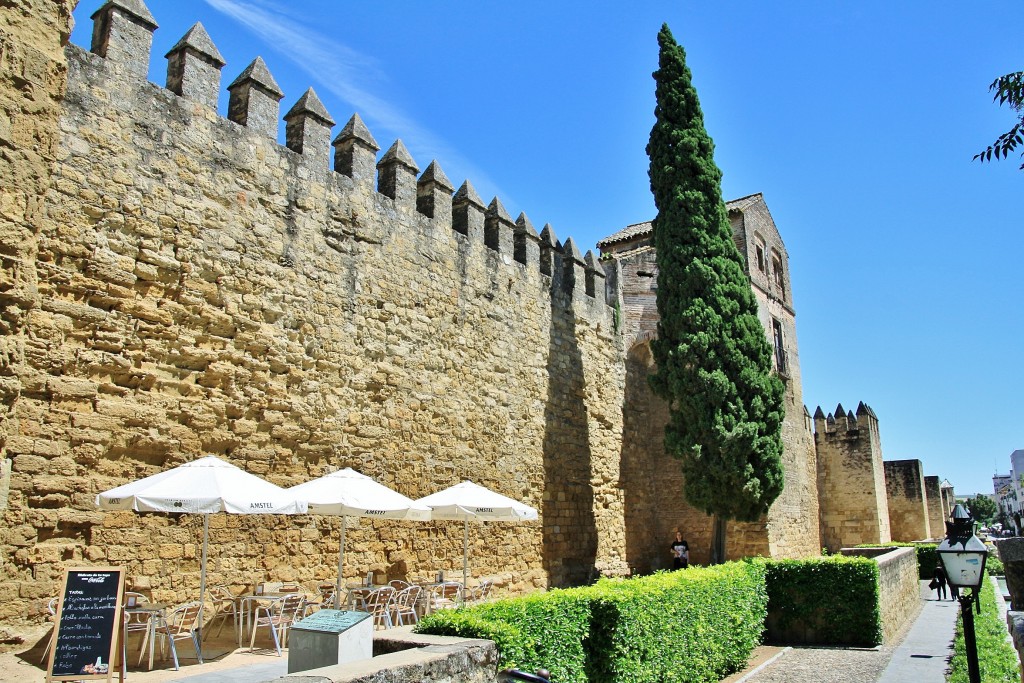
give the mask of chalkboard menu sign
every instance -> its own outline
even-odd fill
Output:
[[[108,567],[91,567],[87,568],[69,568],[66,572],[55,624],[56,637],[48,665],[47,680],[76,680],[100,678],[112,679],[120,625],[121,601],[124,585],[124,569]]]

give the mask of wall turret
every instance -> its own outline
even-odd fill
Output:
[[[814,438],[817,456],[819,505],[821,520],[822,541],[830,551],[865,543],[888,543],[891,539],[887,491],[878,424],[873,411],[864,403],[859,404],[857,414],[845,410],[840,402],[834,412],[821,419],[823,411],[818,406],[814,417],[815,431]]]

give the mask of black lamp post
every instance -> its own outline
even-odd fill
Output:
[[[937,549],[949,583],[959,589],[962,618],[969,677],[970,683],[980,683],[980,677],[972,607],[972,603],[976,603],[980,614],[980,604],[978,600],[981,583],[984,578],[984,569],[989,549],[974,535],[974,523],[966,509],[958,503],[954,508],[949,521],[946,524],[946,537]],[[965,592],[966,587],[972,589],[969,596]]]

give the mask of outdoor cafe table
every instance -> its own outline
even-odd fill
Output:
[[[148,658],[148,671],[153,669],[156,632],[157,624],[163,621],[168,605],[160,603],[139,603],[132,607],[125,607],[125,613],[131,615],[146,615],[148,627],[143,645],[145,645],[145,640],[148,640],[149,653]],[[140,651],[140,660],[142,654]]]

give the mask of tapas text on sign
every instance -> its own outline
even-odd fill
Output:
[[[67,569],[55,621],[55,639],[47,669],[47,680],[80,680],[94,678],[112,679],[120,624],[121,598],[124,586],[124,569],[109,567],[81,567]]]

